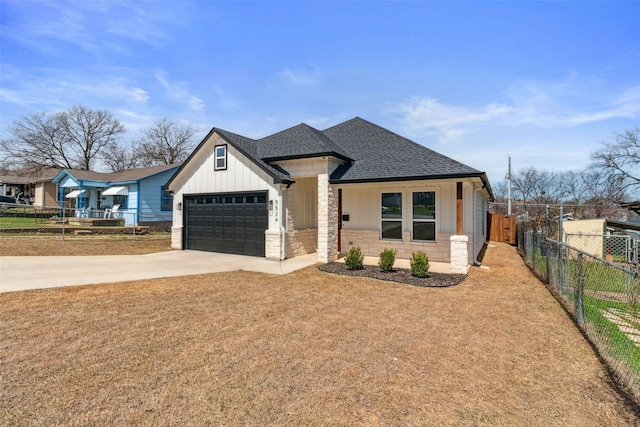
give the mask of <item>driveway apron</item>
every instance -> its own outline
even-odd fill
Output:
[[[314,253],[281,261],[270,261],[265,258],[188,250],[171,251],[140,255],[78,256],[60,256],[0,257],[0,292],[9,292],[57,287],[138,280],[243,270],[275,274],[285,274],[317,263],[317,254]]]

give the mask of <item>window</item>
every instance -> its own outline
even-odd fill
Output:
[[[173,200],[173,194],[164,187],[166,186],[162,186],[161,189],[161,210],[164,211],[168,211],[172,210]]]
[[[382,193],[381,207],[382,237],[384,239],[402,239],[402,193],[398,192],[392,193]]]
[[[127,210],[127,202],[128,196],[126,195],[113,195],[113,205],[119,205],[121,210],[123,209]]]
[[[436,241],[436,199],[435,192],[431,191],[432,192],[413,192],[412,203],[412,220],[413,240],[430,241]]]
[[[227,145],[216,145],[214,148],[214,159],[215,163],[214,170],[226,170],[227,166]]]

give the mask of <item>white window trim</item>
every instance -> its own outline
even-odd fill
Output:
[[[411,225],[411,242],[429,243],[437,242],[437,235],[439,216],[439,203],[438,192],[434,189],[414,189],[416,188],[410,190],[411,197],[407,199],[409,199],[411,218],[410,217]],[[418,192],[430,192],[434,193],[435,203],[435,219],[415,219],[413,216],[413,194]],[[434,223],[434,234],[435,240],[420,240],[414,239],[414,229],[413,225],[414,221],[417,222]]]
[[[219,144],[214,146],[214,170],[218,171],[219,170],[226,170],[227,168],[227,157],[228,151],[227,144]],[[219,147],[224,147],[224,157],[216,155]],[[224,166],[222,167],[218,167],[218,160],[223,158],[224,162]]]

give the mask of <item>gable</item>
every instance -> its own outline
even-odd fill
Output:
[[[192,194],[263,190],[269,189],[275,181],[273,177],[230,142],[216,133],[212,133],[194,152],[189,159],[170,179],[166,185],[170,191],[176,193]],[[215,170],[215,147],[219,145],[225,145],[227,150],[226,170]]]

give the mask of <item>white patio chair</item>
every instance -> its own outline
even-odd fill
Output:
[[[109,209],[105,209],[104,218],[117,218],[117,212],[120,206],[121,205],[117,204],[115,205]]]

